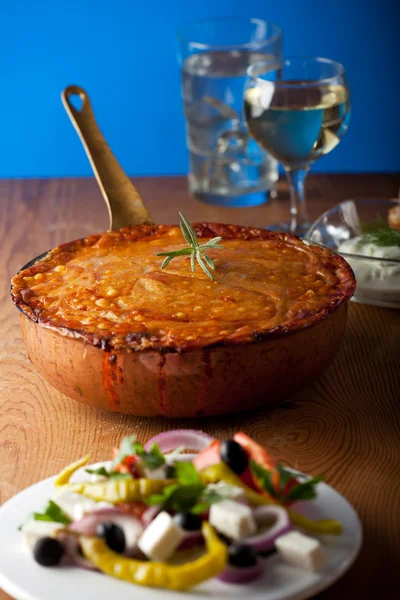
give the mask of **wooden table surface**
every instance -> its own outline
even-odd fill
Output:
[[[345,598],[382,600],[399,598],[400,526],[400,311],[351,304],[345,339],[334,363],[317,383],[295,396],[291,411],[283,408],[266,411],[255,411],[235,416],[188,421],[136,418],[106,413],[75,403],[51,388],[37,373],[29,361],[21,339],[17,311],[9,299],[9,280],[16,271],[31,258],[63,242],[107,229],[107,211],[93,179],[56,179],[0,181],[0,324],[0,504],[24,488],[59,471],[65,464],[89,452],[95,460],[106,458],[123,435],[134,433],[143,441],[165,428],[198,427],[219,438],[227,438],[240,427],[289,465],[309,473],[324,473],[327,482],[336,488],[355,506],[363,523],[365,540],[359,557],[352,569],[337,583],[318,597],[322,600]],[[188,196],[185,177],[140,178],[135,181],[156,222],[178,222],[177,210],[183,210],[190,219],[229,222],[262,227],[288,216],[288,191],[285,181],[278,183],[278,198],[261,207],[246,209],[226,209],[200,204]],[[314,217],[333,204],[346,198],[363,197],[398,197],[400,177],[383,175],[338,175],[334,176],[310,176],[307,187],[310,217]],[[0,591],[0,600],[9,599],[8,595]]]

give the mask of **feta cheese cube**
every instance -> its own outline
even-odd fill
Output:
[[[41,521],[30,518],[23,524],[21,529],[23,542],[29,549],[33,549],[33,547],[38,540],[44,537],[52,537],[57,530],[61,529],[65,526],[60,523],[51,522],[47,521]]]
[[[148,479],[151,479],[162,480],[166,479],[166,470],[164,465],[156,469],[152,469],[144,468],[144,477]]]
[[[229,499],[211,505],[209,516],[209,522],[221,533],[232,539],[238,540],[255,534],[257,529],[255,520],[251,508],[248,506]]]
[[[242,488],[229,484],[224,481],[218,481],[220,482],[209,484],[207,486],[207,491],[212,491],[227,499],[232,499],[238,502],[242,500],[246,500],[246,496],[245,492]]]
[[[326,561],[326,554],[319,540],[305,535],[296,531],[292,531],[275,539],[275,546],[279,554],[285,562],[294,566],[311,571],[315,571],[323,567]]]
[[[92,507],[90,511],[85,511],[85,515],[86,513],[87,512],[94,512],[109,509],[114,509],[115,507],[115,505],[105,501],[100,501],[95,503],[95,506]]]
[[[87,498],[81,494],[76,493],[69,490],[62,490],[55,493],[52,499],[56,502],[63,512],[73,521],[80,520],[85,514],[99,509],[99,503],[89,498]],[[103,502],[101,508],[112,508],[113,505]]]
[[[89,478],[89,482],[92,483],[97,483],[107,481],[108,479],[106,476],[102,475],[95,474],[91,474]]]
[[[143,533],[138,542],[138,546],[145,555],[153,561],[162,562],[166,561],[175,551],[178,546],[185,536],[185,532],[178,526],[174,522],[171,516],[166,512],[162,510],[157,516],[148,526]]]

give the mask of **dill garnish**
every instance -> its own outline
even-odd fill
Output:
[[[375,222],[370,224],[361,223],[361,229],[362,233],[360,241],[364,243],[373,243],[379,246],[385,247],[392,246],[400,246],[400,230],[390,228],[386,221],[378,214]]]

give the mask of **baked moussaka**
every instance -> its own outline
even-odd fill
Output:
[[[201,269],[190,270],[190,257],[182,256],[175,259],[162,271],[157,253],[181,249],[185,246],[179,226],[143,225],[90,236],[60,246],[17,274],[12,281],[12,299],[28,317],[42,325],[85,340],[105,350],[126,351],[158,350],[183,351],[210,346],[243,343],[296,330],[317,322],[346,303],[354,290],[355,283],[351,268],[342,258],[323,248],[309,245],[291,235],[232,225],[197,223],[192,226],[202,243],[216,236],[222,236],[223,249],[210,249],[208,253],[215,263],[215,280],[211,281]]]

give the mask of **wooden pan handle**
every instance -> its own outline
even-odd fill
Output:
[[[139,194],[122,169],[104,138],[96,122],[89,97],[85,90],[78,86],[72,85],[64,89],[61,96],[64,107],[80,138],[87,155],[109,211],[110,223],[110,229],[117,229],[131,225],[144,224],[152,224],[153,222]],[[81,108],[77,109],[71,102],[71,96],[79,96],[82,102]]]

